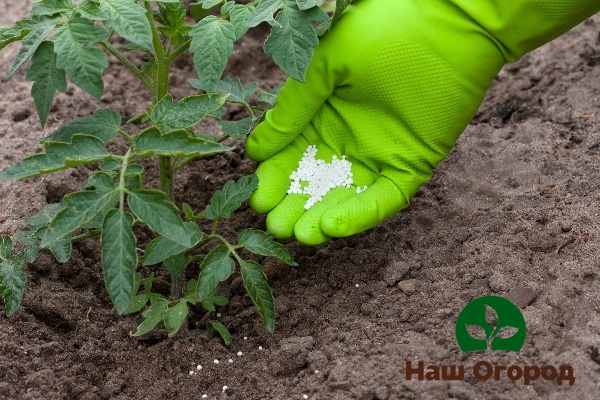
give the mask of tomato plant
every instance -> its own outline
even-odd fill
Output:
[[[28,67],[25,79],[33,81],[31,92],[42,127],[46,122],[56,92],[66,90],[67,80],[99,100],[104,92],[103,73],[108,66],[107,54],[111,54],[149,89],[149,108],[142,114],[124,123],[116,110],[101,109],[91,115],[68,122],[41,140],[45,151],[27,158],[0,173],[0,178],[12,180],[30,178],[85,164],[98,165],[79,191],[66,195],[59,203],[47,205],[36,214],[23,220],[31,228],[15,233],[16,247],[8,235],[0,236],[0,288],[8,317],[20,307],[26,282],[25,265],[35,260],[40,251],[50,251],[60,263],[70,260],[73,242],[95,238],[100,239],[103,274],[109,296],[119,314],[143,313],[135,336],[163,326],[174,336],[189,314],[189,305],[200,305],[211,312],[229,301],[218,294],[219,284],[238,270],[267,331],[273,332],[275,319],[273,297],[265,275],[258,263],[244,259],[242,249],[259,255],[275,257],[290,265],[296,265],[289,253],[267,233],[249,228],[240,233],[236,243],[231,243],[217,232],[221,220],[229,217],[251,195],[258,183],[255,174],[228,182],[212,198],[204,210],[198,211],[185,204],[175,205],[172,190],[176,171],[193,160],[233,150],[222,142],[228,138],[242,140],[276,99],[278,88],[263,91],[253,82],[243,85],[238,78],[221,77],[236,42],[251,28],[265,21],[273,28],[263,48],[291,78],[302,81],[319,37],[339,16],[350,0],[337,1],[331,18],[320,7],[322,0],[258,0],[247,2],[204,0],[189,4],[179,0],[146,1],[124,0],[33,0],[29,18],[0,29],[0,51],[11,42],[21,41],[21,47],[8,74],[9,79],[19,69]],[[169,91],[169,76],[173,62],[185,52],[192,52],[198,78],[190,81],[192,94],[175,102]],[[160,173],[160,190],[147,189],[142,158],[156,159]],[[144,250],[139,249],[133,227],[144,224],[158,235]],[[193,127],[206,118],[217,119],[223,133],[217,137],[197,132]],[[170,293],[162,294],[152,288],[160,265],[170,274]],[[224,119],[226,102],[242,104],[248,113],[244,119],[232,121]],[[127,143],[127,149],[119,154],[109,151],[107,144],[119,137]],[[220,333],[227,343],[229,337],[224,326],[211,321],[208,328]],[[128,133],[136,128],[131,124],[135,119],[149,124],[142,132]],[[203,232],[198,224],[200,220],[212,220],[211,232]],[[186,269],[197,268],[198,278],[186,281]],[[143,54],[144,64],[136,64],[135,52]],[[153,272],[141,274],[140,265]]]

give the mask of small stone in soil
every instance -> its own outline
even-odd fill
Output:
[[[238,351],[237,354],[237,356],[242,356],[243,354],[243,352],[242,351]]]
[[[203,369],[202,365],[198,364],[196,368],[198,370],[202,370]]]
[[[219,364],[219,360],[217,359],[216,358],[213,362],[215,363],[213,364]]]

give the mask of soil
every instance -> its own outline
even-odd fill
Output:
[[[200,314],[172,340],[161,332],[139,339],[130,336],[138,317],[119,317],[107,297],[102,278],[97,240],[76,243],[72,260],[62,265],[45,253],[27,267],[28,285],[21,309],[11,318],[0,317],[0,399],[199,399],[206,393],[209,399],[302,399],[305,393],[310,399],[600,399],[600,184],[600,38],[600,18],[593,18],[560,38],[501,70],[479,111],[433,179],[414,196],[411,207],[367,233],[308,248],[292,240],[285,242],[300,267],[292,268],[271,260],[264,263],[276,299],[277,323],[274,335],[266,332],[236,276],[222,286],[222,294],[232,297],[230,305],[218,310],[234,338],[228,348],[193,323],[206,317]],[[105,75],[106,91],[100,102],[70,84],[67,93],[58,95],[44,131],[40,127],[23,69],[10,80],[0,82],[0,170],[41,149],[35,142],[69,120],[94,113],[100,107],[114,108],[126,119],[146,109],[148,94],[113,58]],[[454,337],[454,325],[459,312],[470,300],[483,295],[505,296],[521,306],[528,327],[525,345],[519,353],[501,351],[461,353]],[[47,176],[16,182],[0,181],[0,234],[12,234],[24,227],[20,220],[79,187],[93,167],[82,167]],[[507,379],[478,381],[468,372],[465,381],[418,381],[405,378],[405,366],[407,361],[472,367],[480,359],[495,365],[572,365],[576,379],[573,386],[541,379],[527,385]],[[188,165],[177,177],[176,198],[202,210],[212,193],[230,179],[251,173],[256,166],[244,154],[241,142],[235,152]],[[265,32],[259,29],[240,42],[225,74],[270,87],[285,78],[260,51]],[[245,227],[264,229],[264,218],[245,207],[225,224],[225,234],[232,236]],[[191,93],[187,80],[194,77],[191,59],[182,57],[170,79],[175,97]],[[28,1],[0,0],[0,26],[27,16]],[[6,74],[19,47],[14,43],[0,53],[0,72]],[[206,124],[205,131],[216,132],[216,126]]]

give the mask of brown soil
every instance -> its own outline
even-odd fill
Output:
[[[171,341],[159,333],[140,339],[130,337],[137,317],[119,317],[109,302],[102,279],[98,243],[93,240],[76,244],[72,261],[60,265],[46,253],[27,267],[28,285],[22,307],[11,319],[0,318],[0,399],[200,399],[205,392],[210,399],[302,399],[305,393],[311,399],[536,399],[600,399],[600,361],[594,348],[600,345],[600,131],[598,127],[600,99],[600,18],[595,18],[501,71],[476,117],[433,178],[414,198],[411,207],[369,232],[310,249],[290,240],[286,245],[301,266],[293,268],[267,260],[265,267],[276,298],[278,318],[275,335],[265,331],[237,278],[223,285],[222,293],[232,298],[230,305],[218,311],[234,336],[229,348],[193,325],[195,320]],[[90,114],[100,107],[114,108],[126,119],[145,109],[149,94],[112,60],[106,79],[106,92],[101,103],[73,86],[56,100],[45,131],[41,130],[22,70],[10,81],[0,83],[0,170],[42,148],[34,143],[68,120]],[[455,318],[468,301],[483,295],[505,296],[522,303],[528,337],[521,352],[461,353],[454,338]],[[479,359],[498,365],[573,365],[576,381],[573,386],[540,380],[528,385],[507,380],[479,382],[469,374],[465,382],[422,382],[405,379],[405,361],[472,366]],[[18,220],[79,187],[91,169],[81,168],[20,182],[0,182],[0,233],[13,234],[24,225]],[[176,198],[199,209],[226,180],[250,173],[256,167],[245,156],[241,150],[188,166],[177,178]],[[226,75],[257,81],[264,87],[280,82],[284,77],[260,51],[264,32],[258,31],[239,43]],[[264,228],[264,218],[245,208],[225,224],[229,236],[247,227]],[[181,59],[171,79],[176,98],[191,92],[186,80],[194,76],[190,59]],[[26,15],[28,1],[0,0],[0,26]],[[5,75],[19,47],[15,43],[0,53],[0,72]],[[515,295],[524,288],[533,289],[531,300]],[[204,370],[189,376],[199,363]]]

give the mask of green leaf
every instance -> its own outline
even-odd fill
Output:
[[[146,10],[131,0],[100,0],[100,8],[109,18],[111,25],[120,36],[149,50],[153,49],[152,40],[152,32],[150,24],[146,16]]]
[[[167,257],[163,262],[163,265],[168,272],[172,277],[176,277],[180,276],[183,272],[185,268],[185,255],[182,253]]]
[[[243,177],[236,182],[232,180],[227,181],[223,188],[215,193],[211,199],[210,203],[203,212],[208,219],[217,220],[221,218],[228,218],[234,211],[240,207],[243,201],[247,200],[257,187],[258,181],[257,177],[255,174]]]
[[[164,314],[164,320],[165,326],[169,331],[168,337],[171,338],[178,332],[182,325],[185,321],[188,315],[188,306],[186,301],[179,301],[174,307],[168,308]]]
[[[224,245],[220,245],[211,251],[206,257],[200,268],[201,270],[198,281],[197,294],[207,294],[212,292],[217,287],[218,283],[227,279],[234,272],[235,264],[233,260],[229,255],[230,253],[228,248]]]
[[[94,218],[100,212],[109,206],[114,206],[118,201],[118,192],[113,189],[114,183],[112,178],[106,174],[100,173],[103,177],[104,182],[102,186],[98,185],[95,190],[89,190],[72,193],[64,197],[63,201],[64,209],[57,214],[50,224],[41,242],[41,247],[47,247],[62,238],[73,232]]]
[[[207,321],[207,326],[208,330],[211,335],[219,334],[223,341],[226,346],[230,345],[232,341],[231,335],[227,328],[222,323],[215,321]]]
[[[21,164],[16,164],[1,172],[0,173],[0,178],[8,180],[21,179],[49,173],[83,164],[87,164],[102,160],[109,156],[105,146],[101,141],[91,136],[79,135],[74,135],[70,144],[60,143],[49,143],[45,144],[46,153],[38,154],[25,158]]]
[[[244,5],[240,4],[235,4],[229,12],[230,17],[230,21],[234,27],[236,40],[238,40],[245,35],[248,30],[248,22],[251,16],[255,9],[255,6],[251,4]]]
[[[195,216],[193,211],[190,205],[186,203],[182,203],[182,210],[184,213],[186,220],[190,221],[194,221],[195,220]]]
[[[70,260],[72,253],[72,243],[70,239],[66,238],[67,239],[61,239],[52,244],[48,246],[48,250],[50,250],[56,259],[60,263],[64,263]]]
[[[201,3],[191,3],[189,7],[190,11],[190,13],[196,21],[199,21],[207,15],[207,14],[211,11],[204,8],[203,7]]]
[[[245,286],[249,295],[262,318],[263,324],[270,333],[273,333],[275,320],[274,301],[271,290],[268,284],[267,279],[260,265],[252,261],[242,261],[240,267],[242,278]]]
[[[246,118],[236,121],[229,121],[223,120],[219,121],[223,132],[227,134],[231,137],[237,140],[243,139],[250,131],[254,122],[252,118]]]
[[[160,131],[165,133],[171,131],[190,127],[201,121],[210,113],[221,107],[228,96],[218,95],[209,96],[205,94],[186,97],[174,104],[172,96],[168,95],[158,102],[151,112],[151,119]]]
[[[222,6],[220,10],[221,15],[226,16],[233,7],[235,5],[235,1],[226,1]]]
[[[0,27],[0,51],[9,44],[22,39],[34,28],[39,21],[29,20],[21,20],[16,22],[10,26],[4,26]]]
[[[213,312],[216,311],[216,306],[222,306],[220,307],[226,306],[229,302],[227,297],[215,295],[218,293],[219,289],[218,287],[215,287],[210,293],[206,294],[201,294],[201,301],[202,307],[209,311]]]
[[[142,156],[160,155],[165,156],[192,156],[196,157],[217,154],[233,150],[232,147],[227,146],[201,138],[189,137],[186,131],[180,130],[175,131],[162,135],[156,127],[152,127],[134,138],[134,146],[135,154]]]
[[[147,294],[140,294],[142,295],[137,295],[132,298],[131,301],[128,306],[122,313],[122,315],[129,315],[138,312],[143,309],[145,305],[146,305],[150,298],[151,297]]]
[[[227,101],[246,104],[248,99],[258,87],[257,82],[250,82],[244,87],[238,77],[233,78],[225,77],[218,82],[213,90],[213,93],[228,94]],[[204,90],[202,82],[196,79],[193,79],[188,81],[194,88]]]
[[[25,267],[25,257],[22,253],[11,261],[6,260],[0,263],[0,290],[4,301],[6,314],[8,318],[17,311],[21,304],[24,290],[27,280],[24,269]]]
[[[276,20],[277,24],[273,26],[271,33],[264,46],[265,53],[271,55],[278,66],[291,77],[297,81],[304,82],[305,74],[308,64],[314,54],[314,49],[318,43],[318,38],[310,20],[311,11],[300,10],[294,0],[283,0],[281,12],[277,15]]]
[[[29,225],[36,225],[36,226],[49,224],[63,208],[63,205],[59,203],[52,203],[44,206],[39,212],[32,216],[28,217],[22,218],[22,221]]]
[[[159,31],[167,36],[172,40],[172,44],[178,46],[185,38],[191,29],[191,27],[185,24],[186,12],[185,7],[181,1],[174,2],[165,4],[159,8],[160,12],[164,17],[166,26],[162,26],[156,27]]]
[[[211,93],[219,80],[233,51],[233,44],[236,39],[236,35],[234,25],[229,21],[212,16],[208,16],[202,20],[191,30],[190,35],[193,38],[190,46],[190,52],[194,54],[194,62],[202,87],[209,93]]]
[[[26,80],[34,81],[31,92],[42,127],[44,127],[53,101],[57,90],[65,92],[67,87],[65,71],[56,67],[56,56],[54,52],[54,43],[45,41],[38,48],[32,58],[32,64],[26,75]]]
[[[142,315],[144,319],[140,324],[137,329],[133,336],[140,336],[153,330],[163,319],[164,312],[166,311],[169,304],[169,301],[161,297],[160,299],[153,301],[146,311]]]
[[[20,50],[15,59],[12,67],[7,77],[7,79],[11,77],[35,52],[39,46],[51,32],[59,21],[57,18],[42,18],[40,22],[36,23],[28,33],[23,38]]]
[[[299,9],[304,10],[306,10],[316,6],[320,4],[322,0],[296,0],[297,6],[298,4]]]
[[[0,260],[4,260],[8,259],[11,254],[13,249],[13,245],[10,237],[7,235],[1,236],[0,234]]]
[[[273,19],[273,14],[282,7],[284,0],[264,0],[258,5],[251,15],[247,23],[249,27],[254,27],[264,21],[268,22],[269,24],[273,26],[277,25],[277,22]]]
[[[204,235],[196,223],[192,222],[185,222],[184,225],[186,232],[190,242],[190,246],[184,246],[163,237],[158,238],[153,240],[147,247],[144,254],[144,260],[143,265],[152,265],[160,263],[170,257],[181,253],[193,247],[201,241]]]
[[[70,143],[74,134],[83,134],[92,136],[106,143],[113,139],[118,133],[121,122],[121,117],[115,111],[108,109],[101,109],[92,115],[73,120],[61,126],[58,130],[41,140],[42,143],[47,142],[51,142]]]
[[[109,19],[108,15],[102,11],[99,7],[97,2],[93,0],[85,0],[78,6],[77,10],[81,15],[81,16],[90,20],[99,21],[103,21]]]
[[[238,240],[238,244],[243,246],[248,250],[256,254],[267,256],[272,256],[277,258],[289,265],[296,266],[299,265],[294,262],[292,257],[283,245],[274,241],[274,235],[257,230],[247,229],[240,233]]]
[[[107,289],[112,302],[119,313],[122,314],[128,307],[134,295],[134,284],[137,261],[136,239],[132,231],[133,227],[133,219],[132,215],[119,209],[113,209],[106,216],[103,223],[101,237],[103,274]]]
[[[128,203],[131,209],[140,220],[146,224],[152,229],[166,238],[183,246],[191,246],[190,238],[180,217],[177,207],[171,202],[167,201],[165,194],[159,191],[137,189],[129,192],[128,197]]]
[[[66,12],[73,9],[74,5],[73,0],[48,0],[34,6],[30,11],[31,15],[49,15]]]
[[[265,102],[271,105],[272,106],[274,106],[278,95],[281,89],[282,85],[281,84],[275,86],[267,92],[267,91],[262,90],[257,93],[257,97],[259,101]]]
[[[102,96],[104,88],[102,77],[103,72],[108,66],[107,57],[102,50],[90,46],[108,37],[108,30],[94,26],[93,21],[81,18],[74,14],[65,25],[57,29],[54,35],[55,39],[55,51],[57,55],[57,67],[65,70],[71,81],[85,91],[98,99]]]
[[[222,3],[224,1],[222,0],[200,0],[200,4],[201,3],[203,8],[206,9],[210,9]]]

